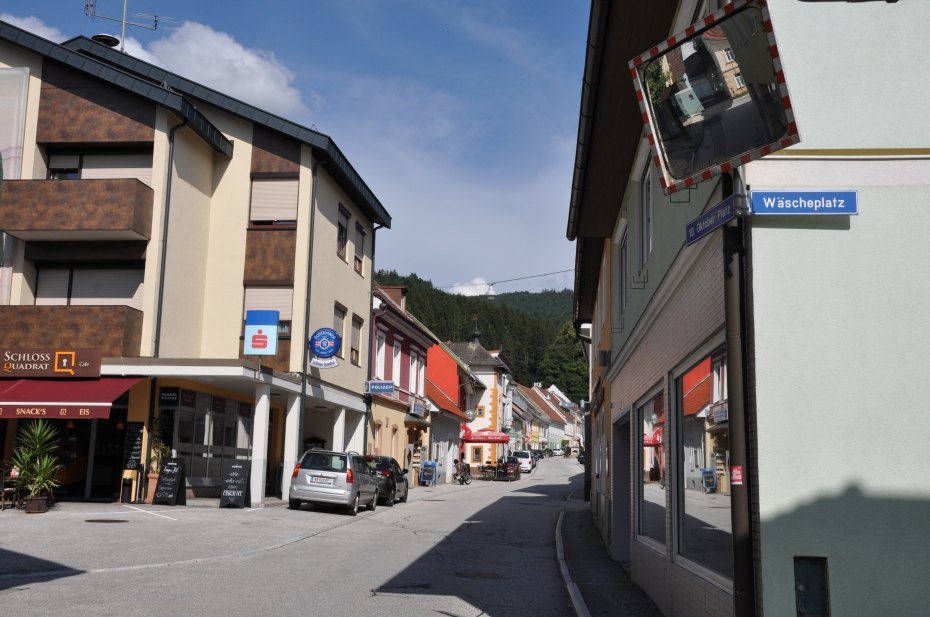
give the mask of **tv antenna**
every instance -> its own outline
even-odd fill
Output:
[[[175,18],[147,13],[134,13],[133,17],[145,20],[145,23],[134,21],[127,21],[127,8],[128,0],[123,0],[123,9],[121,18],[112,17],[99,14],[96,9],[96,0],[85,0],[85,7],[84,11],[86,15],[92,18],[98,18],[121,23],[120,51],[125,53],[126,26],[131,26],[151,30],[157,30],[161,22],[174,22]],[[101,37],[99,41],[100,42],[111,47],[115,47],[115,43],[110,35],[97,35]]]

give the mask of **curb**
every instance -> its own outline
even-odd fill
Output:
[[[564,559],[564,553],[562,537],[562,526],[565,510],[563,509],[559,514],[555,531],[555,540],[558,564],[577,617],[591,617],[589,610],[578,587],[573,580]]]

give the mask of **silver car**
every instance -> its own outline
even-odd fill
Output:
[[[375,510],[378,498],[378,478],[373,476],[363,456],[354,452],[338,452],[313,449],[304,453],[294,469],[290,487],[288,505],[290,509],[299,509],[303,503],[315,503],[332,504],[344,506],[350,515],[355,516],[361,504],[366,504],[369,510]]]

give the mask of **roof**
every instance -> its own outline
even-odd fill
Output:
[[[61,47],[78,52],[85,58],[93,57],[110,65],[116,65],[150,83],[162,84],[185,95],[244,118],[309,145],[328,171],[356,203],[375,223],[391,228],[391,216],[331,138],[324,134],[285,119],[232,97],[96,42],[81,35],[64,42]]]
[[[495,357],[479,343],[469,342],[448,342],[444,344],[454,355],[459,357],[462,361],[470,367],[481,366],[502,367],[509,370],[506,364],[501,360]]]
[[[536,410],[550,423],[554,422],[560,424],[565,424],[564,418],[557,415],[545,399],[542,398],[537,389],[518,384],[518,389],[521,393]]]
[[[529,390],[533,401],[537,403],[544,412],[550,417],[551,421],[561,424],[568,424],[567,420],[560,411],[558,403],[552,395],[546,390],[534,386],[533,388]]]
[[[192,104],[182,96],[159,84],[150,82],[107,64],[90,58],[21,29],[0,20],[0,40],[4,40],[111,84],[118,88],[136,95],[169,109],[187,122],[188,126],[212,148],[228,157],[232,156],[233,144]]]

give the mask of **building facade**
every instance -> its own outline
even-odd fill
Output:
[[[20,156],[5,174],[0,202],[0,230],[5,234],[0,315],[0,349],[90,350],[98,355],[101,388],[116,378],[136,380],[104,403],[113,409],[95,420],[70,419],[61,429],[72,453],[73,497],[113,497],[122,475],[122,431],[131,421],[143,424],[143,467],[147,469],[155,425],[174,458],[184,463],[188,491],[194,496],[216,496],[229,461],[251,459],[251,501],[258,506],[266,494],[286,494],[294,462],[309,442],[341,450],[363,448],[371,286],[375,228],[390,225],[390,216],[330,138],[79,36],[58,46],[0,21],[0,73],[23,139],[12,146]],[[256,358],[243,357],[244,317],[248,310],[277,310],[277,354]],[[312,367],[303,341],[322,327],[334,328],[345,343],[326,368]],[[0,406],[12,410],[19,402],[14,381],[0,383]],[[5,454],[9,452],[18,420],[3,420]],[[60,387],[65,401],[84,404],[74,382]],[[111,460],[95,460],[96,452],[112,452]]]
[[[868,466],[850,467],[864,452],[917,451],[916,470],[930,468],[920,436],[878,434],[867,420],[893,400],[899,422],[925,427],[919,395],[902,384],[921,382],[930,326],[923,307],[930,299],[925,249],[919,230],[930,220],[930,211],[918,206],[930,197],[928,134],[916,111],[890,93],[916,69],[909,59],[891,67],[877,61],[883,42],[872,33],[879,22],[906,46],[924,38],[912,24],[930,21],[930,4],[867,3],[850,12],[840,4],[768,0],[765,27],[777,40],[777,67],[790,92],[800,143],[674,193],[664,194],[627,62],[720,9],[738,12],[744,6],[682,0],[635,11],[620,3],[593,2],[583,101],[568,232],[577,241],[575,327],[591,323],[591,509],[614,560],[629,561],[633,578],[668,616],[921,614],[920,574],[926,561],[930,484],[923,475],[902,474],[896,460],[868,456]],[[853,216],[748,216],[686,246],[685,225],[730,195],[758,191],[839,190],[857,191],[860,212]],[[753,78],[729,68],[721,96],[736,97]],[[870,75],[866,97],[851,74]],[[910,95],[920,98],[930,93],[921,81]],[[856,40],[856,45],[822,45],[827,40]]]

